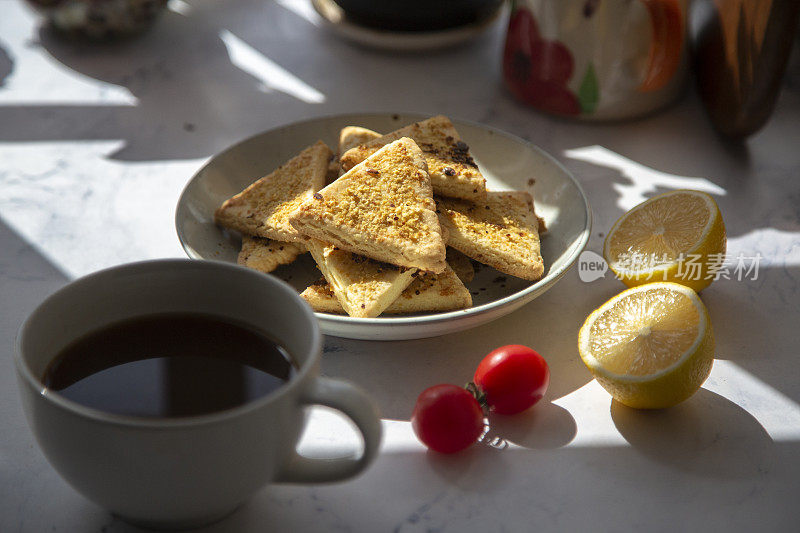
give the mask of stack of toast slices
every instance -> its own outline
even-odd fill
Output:
[[[225,201],[214,214],[216,224],[243,235],[238,263],[267,273],[307,252],[311,254],[324,278],[300,293],[315,311],[369,318],[385,315],[448,311],[472,307],[472,296],[465,285],[474,277],[473,261],[488,265],[501,272],[528,280],[539,280],[544,272],[539,239],[545,224],[536,214],[530,193],[514,191],[487,191],[485,178],[450,120],[440,115],[384,135],[356,125],[342,128],[336,155],[320,140],[268,175],[260,178],[240,193]]]

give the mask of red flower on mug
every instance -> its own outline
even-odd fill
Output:
[[[541,38],[536,20],[529,10],[521,8],[513,12],[509,24],[503,59],[504,77],[509,88],[516,97],[538,108],[552,113],[566,115],[577,115],[582,111],[577,97],[566,87],[573,73],[574,61],[570,51],[560,42]]]

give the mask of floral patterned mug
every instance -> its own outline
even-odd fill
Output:
[[[517,0],[513,3],[503,58],[503,73],[507,86],[517,98],[539,109],[554,114],[585,119],[621,119],[642,115],[669,103],[681,93],[687,79],[688,61],[686,22],[687,0]]]

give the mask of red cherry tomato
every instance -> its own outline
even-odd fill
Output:
[[[528,347],[520,345],[507,345],[490,352],[480,363],[474,376],[474,382],[484,395],[487,404],[491,410],[499,414],[514,414],[519,413],[531,407],[543,397],[549,384],[549,368],[543,357]]]
[[[412,415],[411,422],[415,433],[421,442],[431,449],[443,453],[454,453],[464,449],[477,441],[484,429],[484,415],[477,400],[463,388],[449,384],[441,384],[426,389],[419,396]]]

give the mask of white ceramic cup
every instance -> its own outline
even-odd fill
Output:
[[[504,77],[511,91],[520,99],[546,112],[588,120],[613,120],[637,117],[655,110],[673,101],[682,93],[688,79],[690,58],[686,23],[689,0],[516,0],[513,5],[504,54]]]
[[[47,298],[26,320],[17,336],[15,360],[18,379],[27,420],[44,454],[57,471],[80,493],[126,520],[151,527],[182,528],[207,524],[229,514],[261,487],[270,482],[330,482],[354,477],[375,458],[381,439],[381,425],[375,407],[366,394],[351,384],[318,376],[322,337],[312,311],[290,286],[275,278],[228,263],[177,259],[149,261],[112,268],[76,280]],[[253,325],[286,348],[299,368],[292,380],[268,395],[232,409],[200,416],[177,418],[147,418],[115,415],[80,405],[44,388],[40,377],[57,353],[78,337],[116,321],[149,314],[172,312],[208,313]],[[305,406],[317,404],[335,408],[351,418],[363,436],[364,448],[359,458],[309,459],[294,450],[305,424]]]

